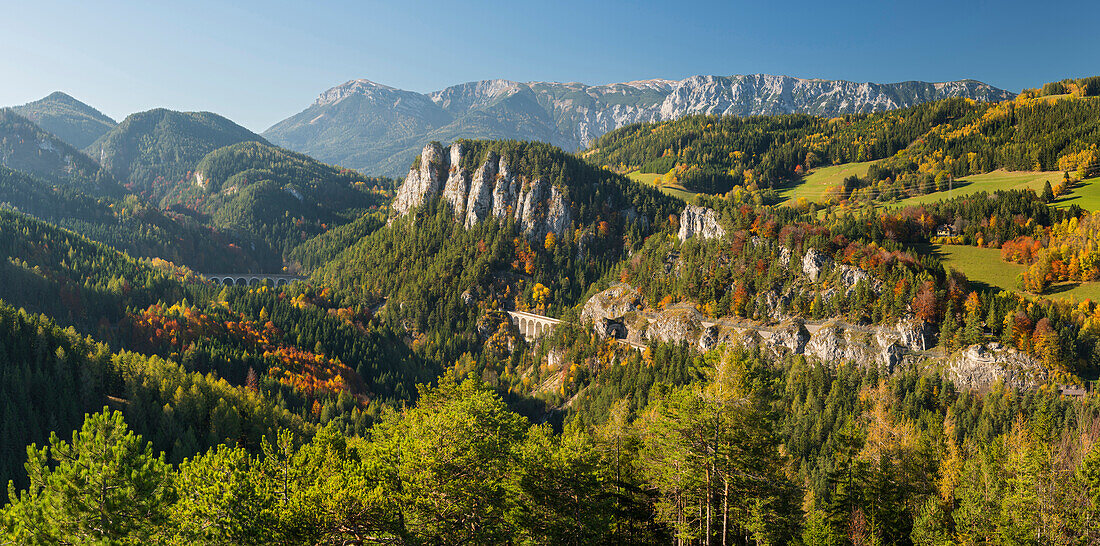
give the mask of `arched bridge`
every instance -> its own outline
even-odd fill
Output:
[[[560,323],[560,320],[526,312],[520,311],[507,311],[510,318],[527,340],[533,340],[552,331],[556,325]]]
[[[283,286],[297,281],[304,280],[306,277],[298,275],[253,273],[246,274],[236,273],[210,273],[202,275],[217,284],[232,286],[251,286],[268,282],[275,286]]]

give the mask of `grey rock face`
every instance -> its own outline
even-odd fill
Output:
[[[932,347],[934,343],[932,330],[929,324],[921,320],[914,318],[899,321],[895,328],[899,338],[898,341],[901,345],[912,351],[923,351]]]
[[[460,142],[450,145],[448,176],[442,194],[444,199],[449,202],[458,219],[461,221],[467,210],[466,202],[470,183],[470,177],[464,176],[460,169],[462,154],[463,150]]]
[[[851,295],[855,290],[857,284],[862,283],[867,283],[871,289],[877,292],[881,289],[881,281],[873,277],[864,270],[858,267],[843,264],[835,267],[839,274],[838,279],[839,283],[845,288],[845,295]]]
[[[770,340],[773,345],[784,347],[789,350],[797,354],[802,354],[805,350],[807,344],[811,337],[804,324],[800,319],[791,319],[781,323]]]
[[[803,273],[812,281],[816,282],[819,278],[825,269],[832,265],[833,261],[831,257],[811,247],[804,255],[802,262]]]
[[[396,195],[393,210],[399,217],[440,194],[450,205],[457,219],[470,227],[492,215],[501,219],[512,218],[531,239],[539,239],[552,232],[560,236],[572,227],[572,212],[559,188],[543,180],[530,180],[511,173],[504,159],[495,153],[489,153],[485,161],[472,173],[461,166],[465,151],[460,143],[453,144],[446,149],[434,143],[424,147],[418,168],[411,169]]]
[[[891,343],[882,348],[879,354],[879,360],[884,366],[888,372],[893,372],[895,368],[903,362],[905,354],[905,348],[896,343]]]
[[[825,363],[853,362],[862,366],[876,365],[889,371],[900,364],[905,354],[905,348],[887,339],[884,344],[882,339],[873,332],[852,328],[837,320],[831,320],[822,325],[811,337],[805,348],[805,353],[816,357]]]
[[[642,303],[641,298],[632,286],[625,284],[620,284],[596,294],[585,303],[581,315],[581,322],[598,324],[603,320],[609,320],[619,322],[626,314],[642,309]]]
[[[790,248],[785,246],[781,246],[779,250],[778,262],[781,266],[786,267],[790,264],[791,254],[792,254]]]
[[[447,172],[447,166],[441,145],[436,144],[428,144],[422,151],[419,169],[411,169],[405,181],[398,190],[393,205],[393,209],[399,216],[424,203],[429,199],[440,192],[443,184],[443,173]]]
[[[716,345],[719,341],[719,329],[715,326],[710,326],[703,329],[697,343],[699,350],[704,352],[708,351]]]
[[[716,211],[709,208],[688,204],[680,215],[679,240],[684,241],[698,234],[705,239],[720,238],[725,235],[725,229],[719,224]]]
[[[1047,380],[1047,373],[1040,363],[1026,354],[1011,348],[1006,348],[997,343],[993,343],[986,347],[979,345],[973,345],[964,350],[962,354],[949,361],[946,369],[947,375],[960,389],[980,391],[987,390],[999,381],[1009,388],[1022,389],[1033,389]]]
[[[757,301],[757,312],[762,320],[784,321],[792,317],[784,311],[788,308],[791,302],[791,293],[780,294],[774,290],[769,291],[756,295]]]
[[[487,217],[492,212],[494,201],[494,193],[500,161],[499,156],[494,152],[490,152],[485,162],[476,171],[470,184],[470,188],[467,197],[467,204],[464,216],[466,228],[470,228],[478,221]]]
[[[700,315],[695,310],[681,309],[669,309],[658,314],[654,321],[649,324],[646,333],[647,339],[669,343],[696,343],[703,329]]]

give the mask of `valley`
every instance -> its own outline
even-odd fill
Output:
[[[1100,538],[1100,408],[1094,391],[1100,367],[1100,77],[1068,79],[1012,93],[972,80],[886,84],[750,75],[647,80],[605,85],[485,80],[421,94],[358,79],[326,91],[306,110],[259,134],[214,112],[154,108],[114,119],[62,92],[0,112],[0,479],[0,543],[208,544],[819,544],[1090,543]]]

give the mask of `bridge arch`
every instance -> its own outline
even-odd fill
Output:
[[[542,316],[527,312],[519,311],[507,311],[512,322],[520,333],[528,340],[532,340],[540,336],[548,334],[556,327],[560,320]]]
[[[237,287],[238,286],[247,286],[247,282],[245,278],[238,278],[236,282]]]

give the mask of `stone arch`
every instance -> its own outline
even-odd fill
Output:
[[[235,283],[231,277],[224,277],[226,278],[222,279],[222,284],[230,286],[231,286]]]
[[[281,278],[276,281],[276,286],[284,286],[288,284],[287,280],[283,278]]]
[[[535,324],[534,333],[535,337],[539,337],[542,333],[543,326],[541,322],[536,321]]]
[[[236,282],[237,287],[238,286],[247,286],[247,280],[244,278],[238,278]]]

